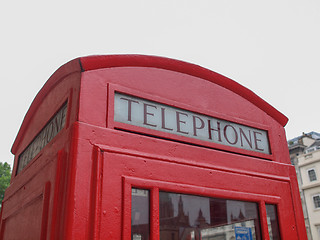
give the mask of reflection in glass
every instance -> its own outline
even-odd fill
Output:
[[[277,210],[276,205],[268,204],[266,204],[267,218],[269,234],[270,240],[280,240],[279,228],[278,223]]]
[[[132,190],[131,217],[131,239],[134,240],[149,240],[149,228],[150,230],[149,223],[149,191],[147,190],[141,189],[137,189],[133,188]]]
[[[238,239],[257,240],[261,239],[258,211],[258,207],[256,203],[204,197],[189,195],[164,192],[160,192],[160,240],[234,240]]]

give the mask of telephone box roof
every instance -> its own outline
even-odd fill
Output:
[[[273,107],[250,90],[236,82],[224,76],[210,70],[194,64],[168,58],[155,56],[143,55],[96,55],[77,58],[63,65],[52,75],[39,92],[32,103],[27,113],[21,126],[12,148],[12,153],[15,153],[21,139],[30,122],[32,117],[47,94],[49,92],[61,81],[68,75],[75,72],[82,72],[106,68],[123,67],[137,67],[158,68],[183,73],[209,81],[227,89],[239,95],[259,108],[270,116],[283,126],[285,126],[289,119]]]
[[[162,57],[143,55],[100,55],[96,56],[81,57],[80,59],[81,66],[83,71],[88,71],[102,68],[123,67],[147,67],[158,68],[183,73],[204,79],[226,88],[248,100],[273,118],[283,126],[288,122],[288,118],[273,107],[250,90],[236,82],[222,75],[197,65],[178,60]]]

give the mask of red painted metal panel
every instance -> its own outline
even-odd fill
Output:
[[[289,157],[283,127],[266,113],[245,99],[222,87],[192,76],[161,69],[148,69],[132,67],[130,68],[123,67],[119,68],[101,69],[89,72],[84,72],[82,78],[82,83],[79,114],[79,121],[86,122],[98,126],[105,127],[108,123],[111,128],[113,123],[109,120],[113,118],[113,109],[109,109],[108,116],[105,112],[108,107],[107,100],[112,104],[112,97],[106,98],[107,84],[111,83],[109,92],[112,92],[113,84],[122,85],[114,88],[118,89],[131,89],[130,92],[139,92],[139,96],[148,96],[152,95],[154,99],[167,99],[169,105],[176,106],[179,102],[178,106],[192,107],[221,118],[235,119],[239,122],[246,122],[249,126],[253,124],[258,127],[267,126],[270,141],[271,151],[275,161],[289,163]],[[105,123],[107,115],[109,122]],[[91,111],[94,105],[95,111]],[[182,90],[179,86],[183,86]]]
[[[118,179],[118,182],[106,183],[103,184],[110,197],[103,199],[100,207],[108,209],[110,203],[117,208],[122,207],[121,200],[121,196],[116,196],[122,192],[116,191],[121,183],[123,176],[127,176],[124,180],[131,184],[124,184],[128,187],[132,186],[140,188],[150,189],[157,188],[165,191],[199,195],[258,202],[266,200],[268,203],[279,204],[280,208],[280,219],[286,219],[286,221],[282,221],[281,230],[283,233],[283,239],[299,239],[297,233],[294,228],[295,222],[293,218],[289,219],[286,213],[292,208],[290,192],[290,186],[285,182],[271,181],[261,178],[255,178],[219,172],[208,169],[198,169],[171,164],[171,168],[166,168],[166,171],[159,174],[158,169],[164,169],[161,166],[164,162],[152,161],[147,162],[144,158],[135,158],[117,154],[106,153],[105,158],[114,166],[113,170],[104,168],[105,173],[114,179]],[[105,233],[101,232],[102,235],[110,233],[109,238],[118,238],[121,231],[121,227],[117,225],[121,218],[120,212],[117,212],[112,215],[112,219],[118,219],[114,225],[109,225]],[[128,192],[123,198],[129,197],[125,200],[123,213],[125,219],[131,208],[127,201],[131,201]],[[126,231],[126,237],[130,232],[130,221],[124,226],[122,230]],[[246,184],[239,184],[229,180],[237,178],[237,181],[246,182]],[[101,224],[104,225],[111,219],[105,218],[105,224],[103,218]],[[254,181],[255,184],[248,186],[248,181]],[[266,184],[270,185],[268,189],[264,189]],[[135,166],[146,166],[141,169]],[[187,171],[188,179],[184,178]],[[260,191],[257,191],[256,187],[260,187]],[[118,226],[115,232],[115,226]]]

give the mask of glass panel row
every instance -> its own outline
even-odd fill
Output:
[[[239,201],[182,194],[165,192],[159,192],[159,204],[160,240],[257,240],[261,239],[261,234],[258,204],[254,202]],[[132,195],[131,230],[131,240],[148,240],[150,235],[149,194],[148,190],[132,188]],[[277,217],[276,205],[267,204],[266,206],[270,240],[276,240],[280,239]]]

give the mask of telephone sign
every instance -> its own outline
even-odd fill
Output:
[[[152,101],[118,93],[116,91],[115,95],[114,116],[115,116],[114,120],[120,122],[164,132],[201,140],[230,146],[268,154],[270,153],[267,132],[263,130],[258,129],[228,121],[216,118],[174,107]]]

